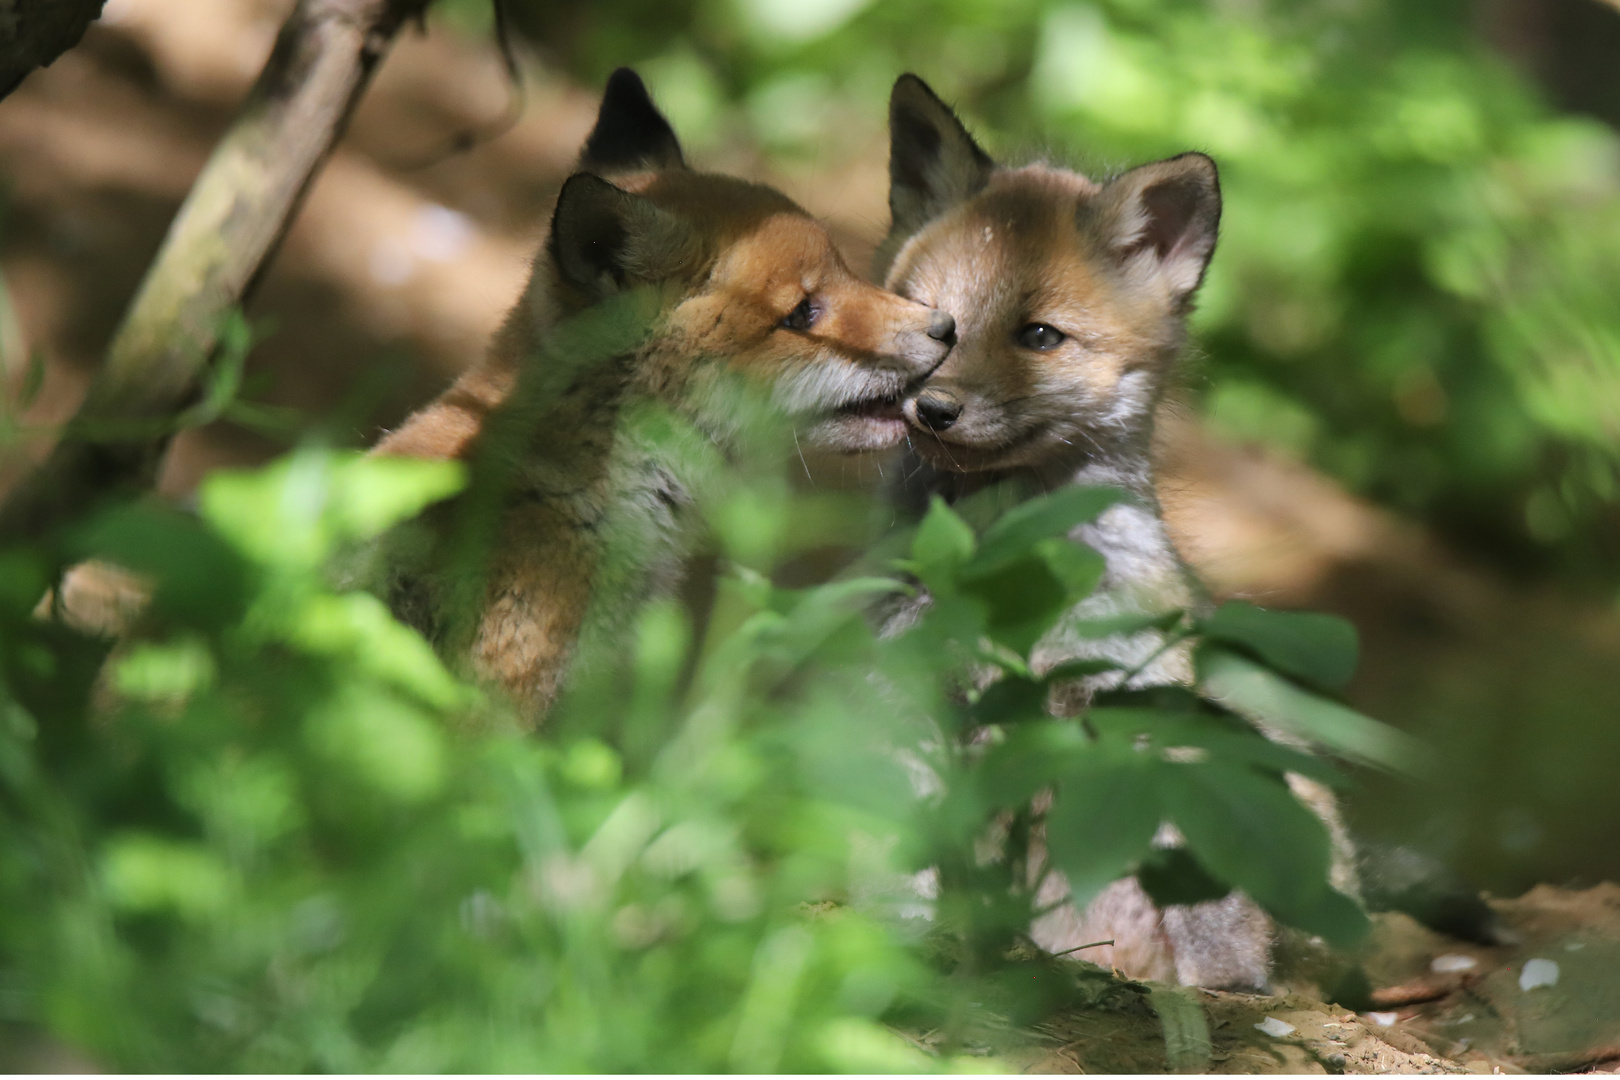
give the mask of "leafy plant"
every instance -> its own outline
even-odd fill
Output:
[[[1074,977],[1031,962],[1019,946],[1031,920],[1030,801],[1040,788],[1055,791],[1047,822],[1053,864],[1080,897],[1131,871],[1169,899],[1242,887],[1281,918],[1343,942],[1359,932],[1360,912],[1327,886],[1328,838],[1283,782],[1286,770],[1330,778],[1322,761],[1268,740],[1220,706],[1186,688],[1108,691],[1084,719],[1048,716],[1043,702],[1054,682],[1107,670],[1095,663],[1035,674],[1026,659],[1035,639],[1098,581],[1098,558],[1066,535],[1119,496],[1077,489],[1021,506],[979,534],[939,503],[916,531],[903,564],[930,587],[934,600],[908,632],[880,638],[867,622],[873,601],[911,589],[891,573],[792,591],[737,563],[723,576],[706,626],[667,601],[641,612],[634,638],[583,658],[574,687],[540,738],[517,733],[500,704],[457,677],[371,596],[335,588],[327,568],[348,550],[460,486],[454,467],[303,448],[262,471],[217,473],[204,484],[197,517],[126,504],[89,523],[69,542],[72,555],[107,558],[146,576],[152,597],[137,630],[114,647],[30,612],[50,552],[7,551],[0,623],[0,1007],[119,1068],[258,1071],[911,1070],[962,1065],[981,1009],[1025,1021],[1080,995]],[[1175,625],[1208,636],[1304,701],[1348,663],[1342,629],[1297,634],[1279,617],[1247,610]],[[791,536],[770,543],[736,528],[733,491],[708,512],[757,567],[791,553]],[[925,1056],[892,1025],[945,1028],[946,1057]],[[1187,845],[1173,858],[1152,846],[1161,821],[1175,823]],[[969,665],[1001,674],[981,690],[952,694]],[[911,875],[934,866],[942,886],[932,902],[917,893]],[[783,495],[763,474],[750,496],[765,506]],[[922,794],[910,763],[926,762],[935,783]]]

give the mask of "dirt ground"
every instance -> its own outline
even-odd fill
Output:
[[[1580,891],[1540,886],[1517,899],[1492,901],[1512,944],[1489,947],[1464,944],[1433,933],[1403,915],[1378,915],[1362,958],[1378,1009],[1358,1015],[1300,992],[1269,996],[1187,990],[1207,1017],[1208,1041],[1180,1062],[1184,1070],[1220,1073],[1583,1073],[1620,1071],[1620,886],[1604,885]],[[1036,1029],[1036,1041],[995,1048],[1003,1061],[1024,1071],[1045,1073],[1146,1072],[1172,1071],[1155,1008],[1163,989],[1111,996],[1105,1006],[1062,1016]]]
[[[1440,766],[1416,788],[1369,776],[1349,807],[1364,830],[1421,842],[1484,887],[1512,896],[1535,882],[1620,879],[1620,788],[1611,775],[1620,753],[1620,618],[1608,601],[1518,582],[1447,549],[1423,529],[1355,498],[1312,469],[1259,448],[1230,444],[1182,410],[1163,427],[1164,501],[1180,545],[1216,595],[1344,613],[1361,628],[1364,658],[1351,701],[1437,745]],[[311,196],[248,311],[267,333],[248,361],[252,397],[298,410],[339,444],[366,445],[471,361],[518,292],[553,199],[593,118],[597,92],[530,63],[523,116],[509,131],[460,155],[441,152],[460,131],[489,128],[507,108],[509,92],[493,49],[436,27],[402,38]],[[13,398],[27,381],[31,355],[44,360],[44,381],[23,419],[38,435],[0,462],[3,489],[48,445],[50,426],[70,415],[179,202],[262,64],[290,0],[112,0],[82,44],[0,103],[0,178],[7,196],[0,228],[0,371]],[[1398,917],[1383,917],[1367,965],[1395,1018],[1390,1024],[1323,1007],[1302,996],[1205,995],[1216,1071],[1541,1071],[1620,1061],[1620,974],[1620,916],[1620,888],[1561,890],[1543,886],[1496,906],[1521,941],[1489,951],[1437,940]],[[790,165],[765,159],[743,138],[723,134],[694,154],[704,166],[771,181],[826,219],[859,267],[885,224],[886,136],[857,129],[820,159]],[[1087,1014],[1054,1026],[1017,1063],[1041,1072],[1165,1067],[1148,996],[1137,1010]],[[163,469],[161,490],[182,497],[210,467],[264,461],[290,439],[220,423],[179,436]],[[1559,982],[1521,991],[1527,961],[1556,962]],[[839,481],[861,482],[862,465],[821,463]],[[1439,957],[1472,957],[1475,967],[1434,971]],[[1253,1027],[1268,1016],[1295,1029],[1275,1037]]]

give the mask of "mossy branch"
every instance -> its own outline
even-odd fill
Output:
[[[194,398],[213,355],[226,314],[248,297],[286,232],[315,176],[339,139],[374,70],[402,25],[422,12],[431,0],[300,0],[280,31],[275,47],[239,116],[216,148],[185,200],[110,346],[105,361],[68,430],[93,433],[101,426],[170,419]],[[149,485],[169,436],[97,442],[91,437],[64,439],[0,508],[0,540],[36,539],[78,515],[111,492]]]

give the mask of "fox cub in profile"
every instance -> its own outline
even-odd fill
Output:
[[[1098,591],[1070,613],[1075,619],[1209,607],[1206,597],[1172,545],[1157,507],[1150,453],[1154,414],[1186,335],[1186,319],[1215,246],[1221,203],[1216,167],[1209,157],[1194,152],[1133,169],[1104,183],[1050,165],[1001,168],[978,146],[951,110],[917,77],[899,79],[891,98],[891,232],[878,251],[878,274],[900,295],[953,313],[959,339],[949,359],[902,408],[912,427],[909,489],[899,496],[914,505],[934,492],[951,500],[997,484],[1014,491],[1041,492],[1066,484],[1115,486],[1133,495],[1075,534],[1105,557],[1106,570]],[[1053,951],[1113,939],[1085,956],[1133,976],[1214,987],[1264,988],[1270,976],[1271,921],[1243,895],[1160,912],[1133,878],[1108,887],[1084,912],[1060,903],[1067,889],[1056,874],[1036,903],[1051,910],[1032,928],[1037,942]],[[1156,630],[1097,641],[1066,632],[1062,624],[1038,644],[1031,660],[1039,671],[1082,657],[1105,658],[1139,670],[1132,686],[1193,682],[1190,650],[1170,647]],[[1329,793],[1294,786],[1331,828],[1339,854],[1334,885],[1355,894],[1347,841]],[[1076,683],[1058,707],[1075,713],[1107,680]]]
[[[576,173],[564,184],[528,286],[481,362],[380,442],[375,453],[467,461],[474,484],[459,500],[432,509],[407,537],[384,541],[379,587],[398,615],[515,699],[530,723],[538,722],[559,692],[582,634],[611,635],[621,630],[642,601],[674,587],[694,530],[692,461],[624,420],[648,409],[665,409],[714,457],[734,457],[744,448],[732,397],[723,392],[734,380],[761,393],[801,440],[843,452],[893,447],[906,433],[898,402],[944,360],[955,338],[951,317],[868,284],[847,268],[822,225],[782,194],[765,186],[688,169],[674,133],[632,71],[612,75]],[[595,364],[567,367],[568,329],[603,313],[615,326],[639,320],[649,329]],[[474,506],[481,472],[500,475],[493,496]],[[489,520],[481,536],[466,523],[481,513]]]

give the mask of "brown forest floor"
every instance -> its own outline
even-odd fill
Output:
[[[1602,885],[1582,891],[1539,886],[1518,899],[1492,901],[1505,928],[1517,939],[1514,944],[1492,947],[1466,945],[1435,934],[1402,915],[1379,915],[1362,957],[1381,1009],[1359,1015],[1322,1002],[1306,982],[1274,996],[1195,991],[1210,1023],[1208,1071],[1218,1073],[1528,1073],[1620,1071],[1620,886]],[[1038,1026],[1033,1043],[1026,1033],[993,1048],[1009,1064],[1030,1072],[1160,1072],[1169,1066],[1148,995],[1113,995],[1104,1008],[1091,1007]]]
[[[1507,896],[1535,882],[1620,879],[1620,786],[1611,779],[1620,751],[1620,619],[1611,605],[1517,582],[1448,550],[1422,528],[1363,502],[1304,465],[1222,440],[1184,411],[1164,425],[1165,503],[1182,548],[1217,595],[1344,613],[1360,627],[1365,659],[1350,696],[1357,705],[1431,740],[1446,766],[1414,787],[1369,777],[1350,809],[1368,831],[1419,840],[1449,857],[1478,884]],[[314,191],[249,310],[271,332],[248,362],[257,397],[321,418],[335,440],[361,446],[429,397],[471,360],[518,292],[553,198],[592,120],[596,93],[532,66],[525,113],[512,130],[470,151],[424,165],[459,131],[486,127],[505,110],[508,95],[494,51],[438,28],[402,39]],[[0,103],[0,175],[7,191],[0,245],[9,309],[0,309],[1,373],[14,392],[34,351],[46,359],[45,382],[26,419],[45,428],[69,415],[176,208],[263,60],[289,0],[114,0],[82,44]],[[1379,986],[1418,985],[1435,955],[1469,954],[1480,962],[1435,1000],[1401,1007],[1394,1027],[1342,1016],[1299,999],[1214,995],[1215,1067],[1229,1071],[1321,1067],[1344,1044],[1344,1067],[1412,1068],[1422,1061],[1379,1054],[1443,1053],[1466,1065],[1583,1066],[1595,1047],[1620,1048],[1620,1028],[1564,1004],[1567,996],[1620,1018],[1619,988],[1584,990],[1587,969],[1600,960],[1620,974],[1620,888],[1583,891],[1541,889],[1498,904],[1524,944],[1487,952],[1428,939],[1396,917],[1380,922]],[[885,133],[873,128],[811,163],[770,162],[737,138],[692,154],[702,165],[773,181],[827,220],[860,267],[885,222]],[[283,444],[225,423],[181,434],[160,477],[165,493],[184,496],[209,467],[263,461]],[[1160,1067],[1143,1058],[1106,1058],[1112,1037],[1094,1032],[1079,1050],[1055,1027],[1051,1046],[1020,1063],[1044,1069]],[[1524,958],[1556,958],[1568,977],[1556,987],[1516,991]],[[1279,1040],[1253,1030],[1253,1020],[1269,1009],[1299,1030]],[[13,481],[26,462],[0,456],[0,488]],[[840,462],[835,481],[862,467]],[[1143,1016],[1119,1014],[1123,1032]]]

